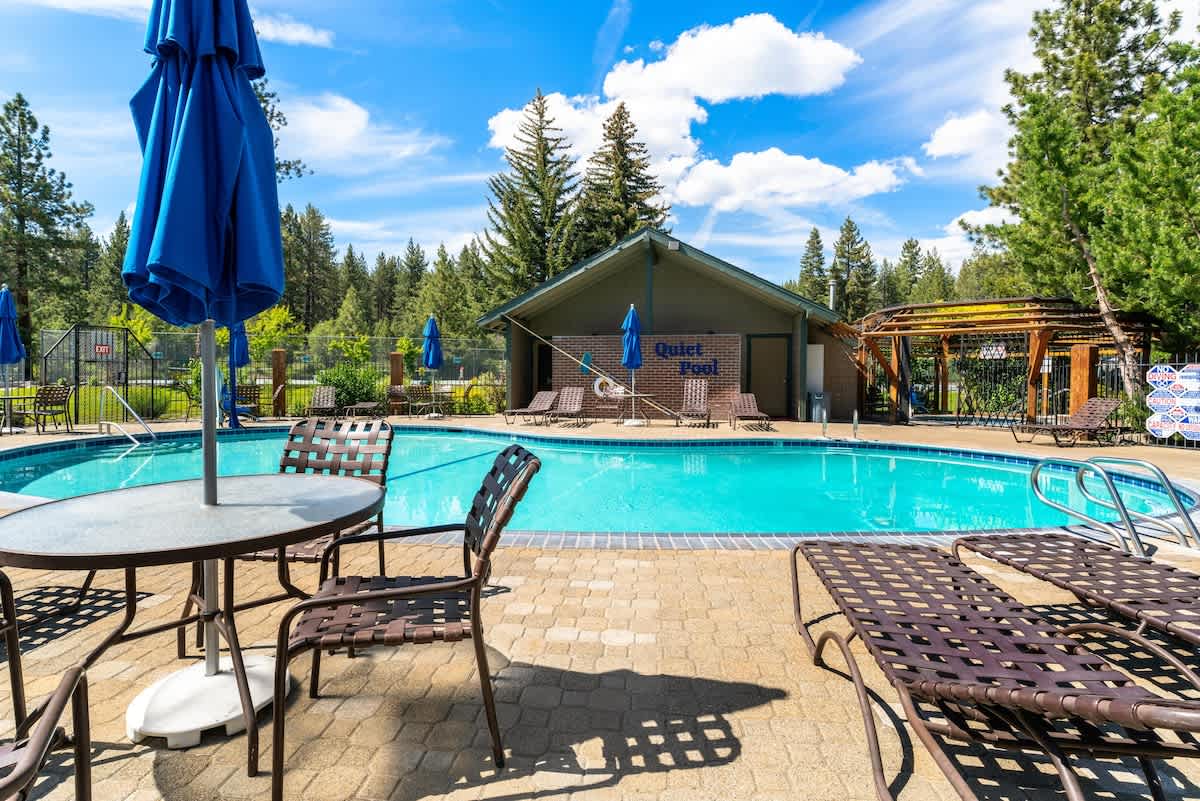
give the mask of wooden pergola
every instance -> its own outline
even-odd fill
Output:
[[[1024,355],[1027,360],[1026,385],[1026,419],[1036,419],[1041,365],[1050,347],[1071,350],[1071,412],[1096,392],[1096,367],[1101,351],[1113,351],[1114,345],[1097,310],[1063,298],[1020,297],[990,300],[958,301],[894,306],[867,315],[857,325],[860,408],[864,405],[869,358],[876,359],[888,381],[889,419],[895,423],[900,406],[900,353],[904,340],[919,340],[923,349],[932,351],[935,367],[935,405],[938,411],[946,411],[949,397],[949,367],[952,352],[964,338],[1021,338],[1025,342],[1019,353],[1007,352],[1007,356]],[[1146,317],[1121,314],[1122,327],[1148,358],[1154,327]]]

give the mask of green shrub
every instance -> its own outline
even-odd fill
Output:
[[[164,389],[155,389],[144,387],[130,387],[126,396],[126,401],[138,415],[147,420],[159,418],[167,412],[170,405],[172,393]],[[109,414],[120,414],[122,410],[114,410]]]
[[[322,371],[318,375],[318,383],[336,388],[338,406],[345,406],[357,403],[371,401],[381,402],[385,400],[384,374],[372,365],[357,365],[344,362]]]

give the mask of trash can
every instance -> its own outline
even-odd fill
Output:
[[[815,393],[808,393],[808,410],[809,414],[808,419],[809,422],[821,422],[826,411],[826,404],[825,395],[822,391]]]

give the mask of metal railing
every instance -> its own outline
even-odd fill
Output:
[[[1163,493],[1170,501],[1179,520],[1178,525],[1169,518],[1141,513],[1135,510],[1130,510],[1130,514],[1154,528],[1175,537],[1181,545],[1200,547],[1200,532],[1174,486],[1162,470],[1156,465],[1145,460],[1113,456],[1096,456],[1087,460],[1093,464],[1106,464],[1137,468],[1148,473],[1162,488]],[[1106,505],[1104,501],[1093,496],[1081,483],[1080,488],[1084,495],[1098,503]]]
[[[1047,457],[1036,464],[1031,472],[1030,481],[1035,496],[1044,504],[1109,534],[1118,546],[1139,556],[1145,556],[1146,552],[1138,532],[1110,474],[1099,464],[1061,457]],[[1083,510],[1066,505],[1048,497],[1041,486],[1040,477],[1042,470],[1053,465],[1073,468],[1076,483],[1081,486],[1088,472],[1097,476],[1108,490],[1112,501],[1103,505],[1116,511],[1120,518],[1123,530]],[[1095,497],[1085,490],[1085,499]]]
[[[108,420],[105,413],[107,396],[111,394],[124,409],[145,431],[153,440],[157,440],[157,435],[144,420],[117,391],[112,385],[105,385],[102,390],[100,400],[98,430],[102,431],[106,425],[110,431],[114,427],[137,445],[142,444],[118,422]]]

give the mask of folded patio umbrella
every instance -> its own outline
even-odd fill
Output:
[[[623,340],[622,366],[631,371],[631,389],[634,396],[631,400],[631,415],[630,420],[636,420],[636,370],[642,366],[642,359],[640,337],[640,320],[635,307],[632,303],[621,327],[624,333]]]
[[[424,326],[423,333],[422,366],[430,370],[438,370],[443,364],[443,355],[440,340],[440,334],[435,317],[431,315]]]
[[[229,427],[235,429],[240,427],[236,405],[237,397],[237,369],[250,364],[249,344],[244,322],[239,322],[229,328],[229,382],[228,387],[230,402]]]
[[[17,322],[17,315],[14,299],[6,283],[0,286],[0,368],[4,373],[4,392],[6,396],[9,391],[10,367],[23,361],[27,355],[25,347],[20,338]]]

